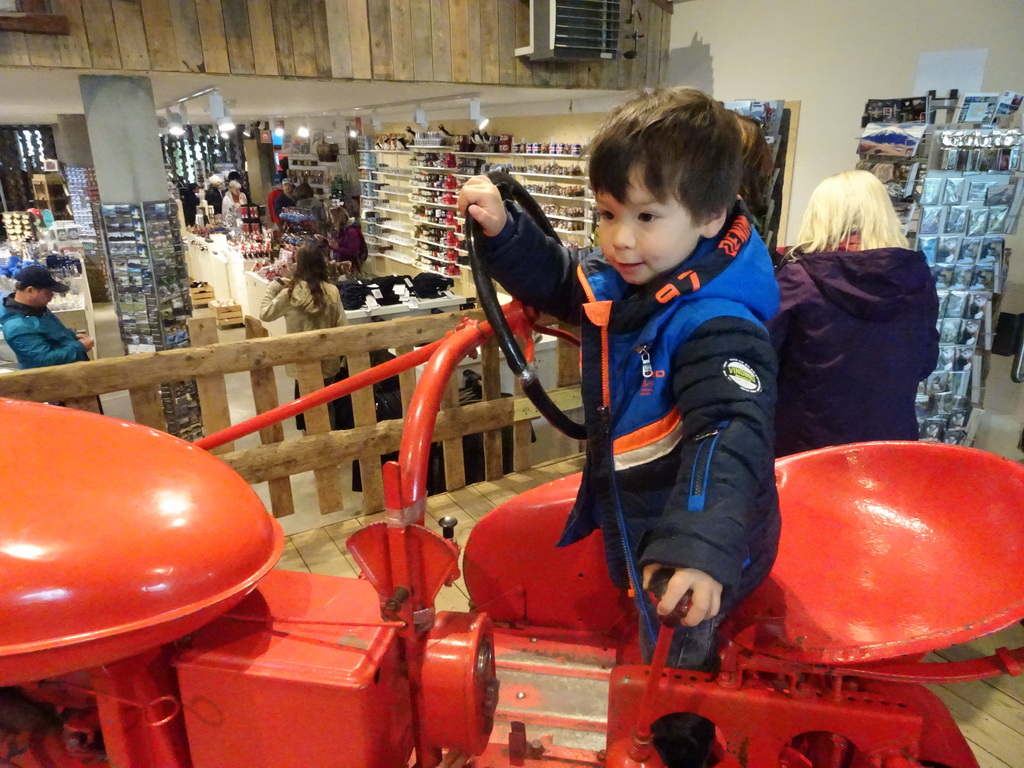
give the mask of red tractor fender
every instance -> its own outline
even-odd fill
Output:
[[[574,474],[527,491],[498,506],[474,526],[465,548],[463,566],[465,582],[470,598],[477,609],[486,612],[498,623],[606,634],[623,623],[630,603],[608,577],[601,532],[597,531],[582,541],[560,548],[556,545],[579,488],[580,474]],[[635,627],[629,623],[628,631],[635,634]]]

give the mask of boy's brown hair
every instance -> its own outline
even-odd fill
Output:
[[[705,221],[731,207],[738,192],[741,175],[741,147],[739,130],[734,116],[710,96],[694,88],[657,89],[641,95],[612,110],[590,147],[589,178],[595,192],[609,194],[620,202],[624,201],[634,172],[650,193],[660,200],[675,198],[696,220]]]

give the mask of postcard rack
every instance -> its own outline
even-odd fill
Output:
[[[1019,129],[997,126],[992,115],[987,123],[952,120],[967,115],[971,94],[959,100],[954,90],[947,99],[926,98],[869,101],[865,110],[865,136],[859,148],[862,160],[857,167],[872,171],[885,182],[904,223],[910,246],[923,252],[935,278],[939,302],[939,356],[936,370],[919,386],[916,402],[921,440],[971,445],[981,417],[988,362],[1001,293],[1011,254],[1004,237],[1016,231],[1024,198],[1023,132]],[[883,124],[917,116],[931,121],[902,122],[893,127],[914,135],[909,139],[893,138],[896,156],[888,156],[882,152],[863,153],[866,146],[875,151],[886,129]],[[899,141],[915,142],[910,150],[899,146]],[[935,117],[943,111],[946,122],[935,124]]]
[[[139,204],[102,204],[100,208],[114,299],[123,343],[128,354],[157,351],[189,346],[189,337],[186,323],[192,312],[188,276],[177,218],[177,205],[168,201],[156,201]],[[202,424],[196,385],[194,381],[168,382],[162,386],[161,393],[169,433],[190,441],[202,436]]]

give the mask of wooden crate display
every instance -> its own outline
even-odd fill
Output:
[[[213,287],[205,283],[199,286],[190,288],[190,295],[192,303],[194,307],[203,307],[209,305],[215,298]]]
[[[230,301],[211,301],[209,307],[214,311],[218,327],[222,328],[244,324],[242,307],[238,304]]]

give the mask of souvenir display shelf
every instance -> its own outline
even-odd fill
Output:
[[[99,194],[94,167],[69,167],[64,170],[70,197],[72,214],[77,227],[84,255],[85,266],[91,293],[98,302],[110,301],[108,281],[106,269],[106,257],[103,247],[103,241],[99,231]]]
[[[908,186],[906,225],[910,246],[923,252],[935,278],[939,301],[939,358],[936,370],[920,385],[916,402],[921,440],[966,445],[973,442],[983,410],[986,375],[1001,295],[1011,253],[1004,238],[1017,230],[1024,193],[1024,172],[1021,130],[974,124],[953,123],[926,126],[904,183]]]
[[[786,164],[790,150],[790,130],[792,115],[783,100],[771,101],[742,100],[724,102],[725,107],[741,115],[752,118],[760,124],[765,140],[771,149],[773,158],[773,171],[766,180],[762,195],[767,207],[763,217],[755,217],[755,224],[759,234],[772,254],[776,252],[783,208]]]
[[[105,239],[110,262],[111,284],[123,342],[129,354],[190,346],[186,322],[192,312],[188,276],[176,213],[176,204],[172,201],[155,201],[138,204],[102,204],[101,211]],[[162,388],[162,398],[169,432],[188,441],[202,436],[202,423],[195,381],[165,383]]]
[[[418,134],[417,143],[402,149],[375,149],[373,137],[363,136],[359,154],[360,196],[364,232],[375,274],[432,272],[454,278],[464,295],[475,295],[463,240],[462,223],[455,206],[460,185],[472,176],[500,168],[506,170],[531,192],[568,248],[580,248],[593,243],[594,210],[580,145],[556,145],[570,152],[541,152],[541,144],[523,145],[539,151],[513,152],[464,151],[440,144],[440,135],[428,137],[433,143],[425,143],[426,136]]]

